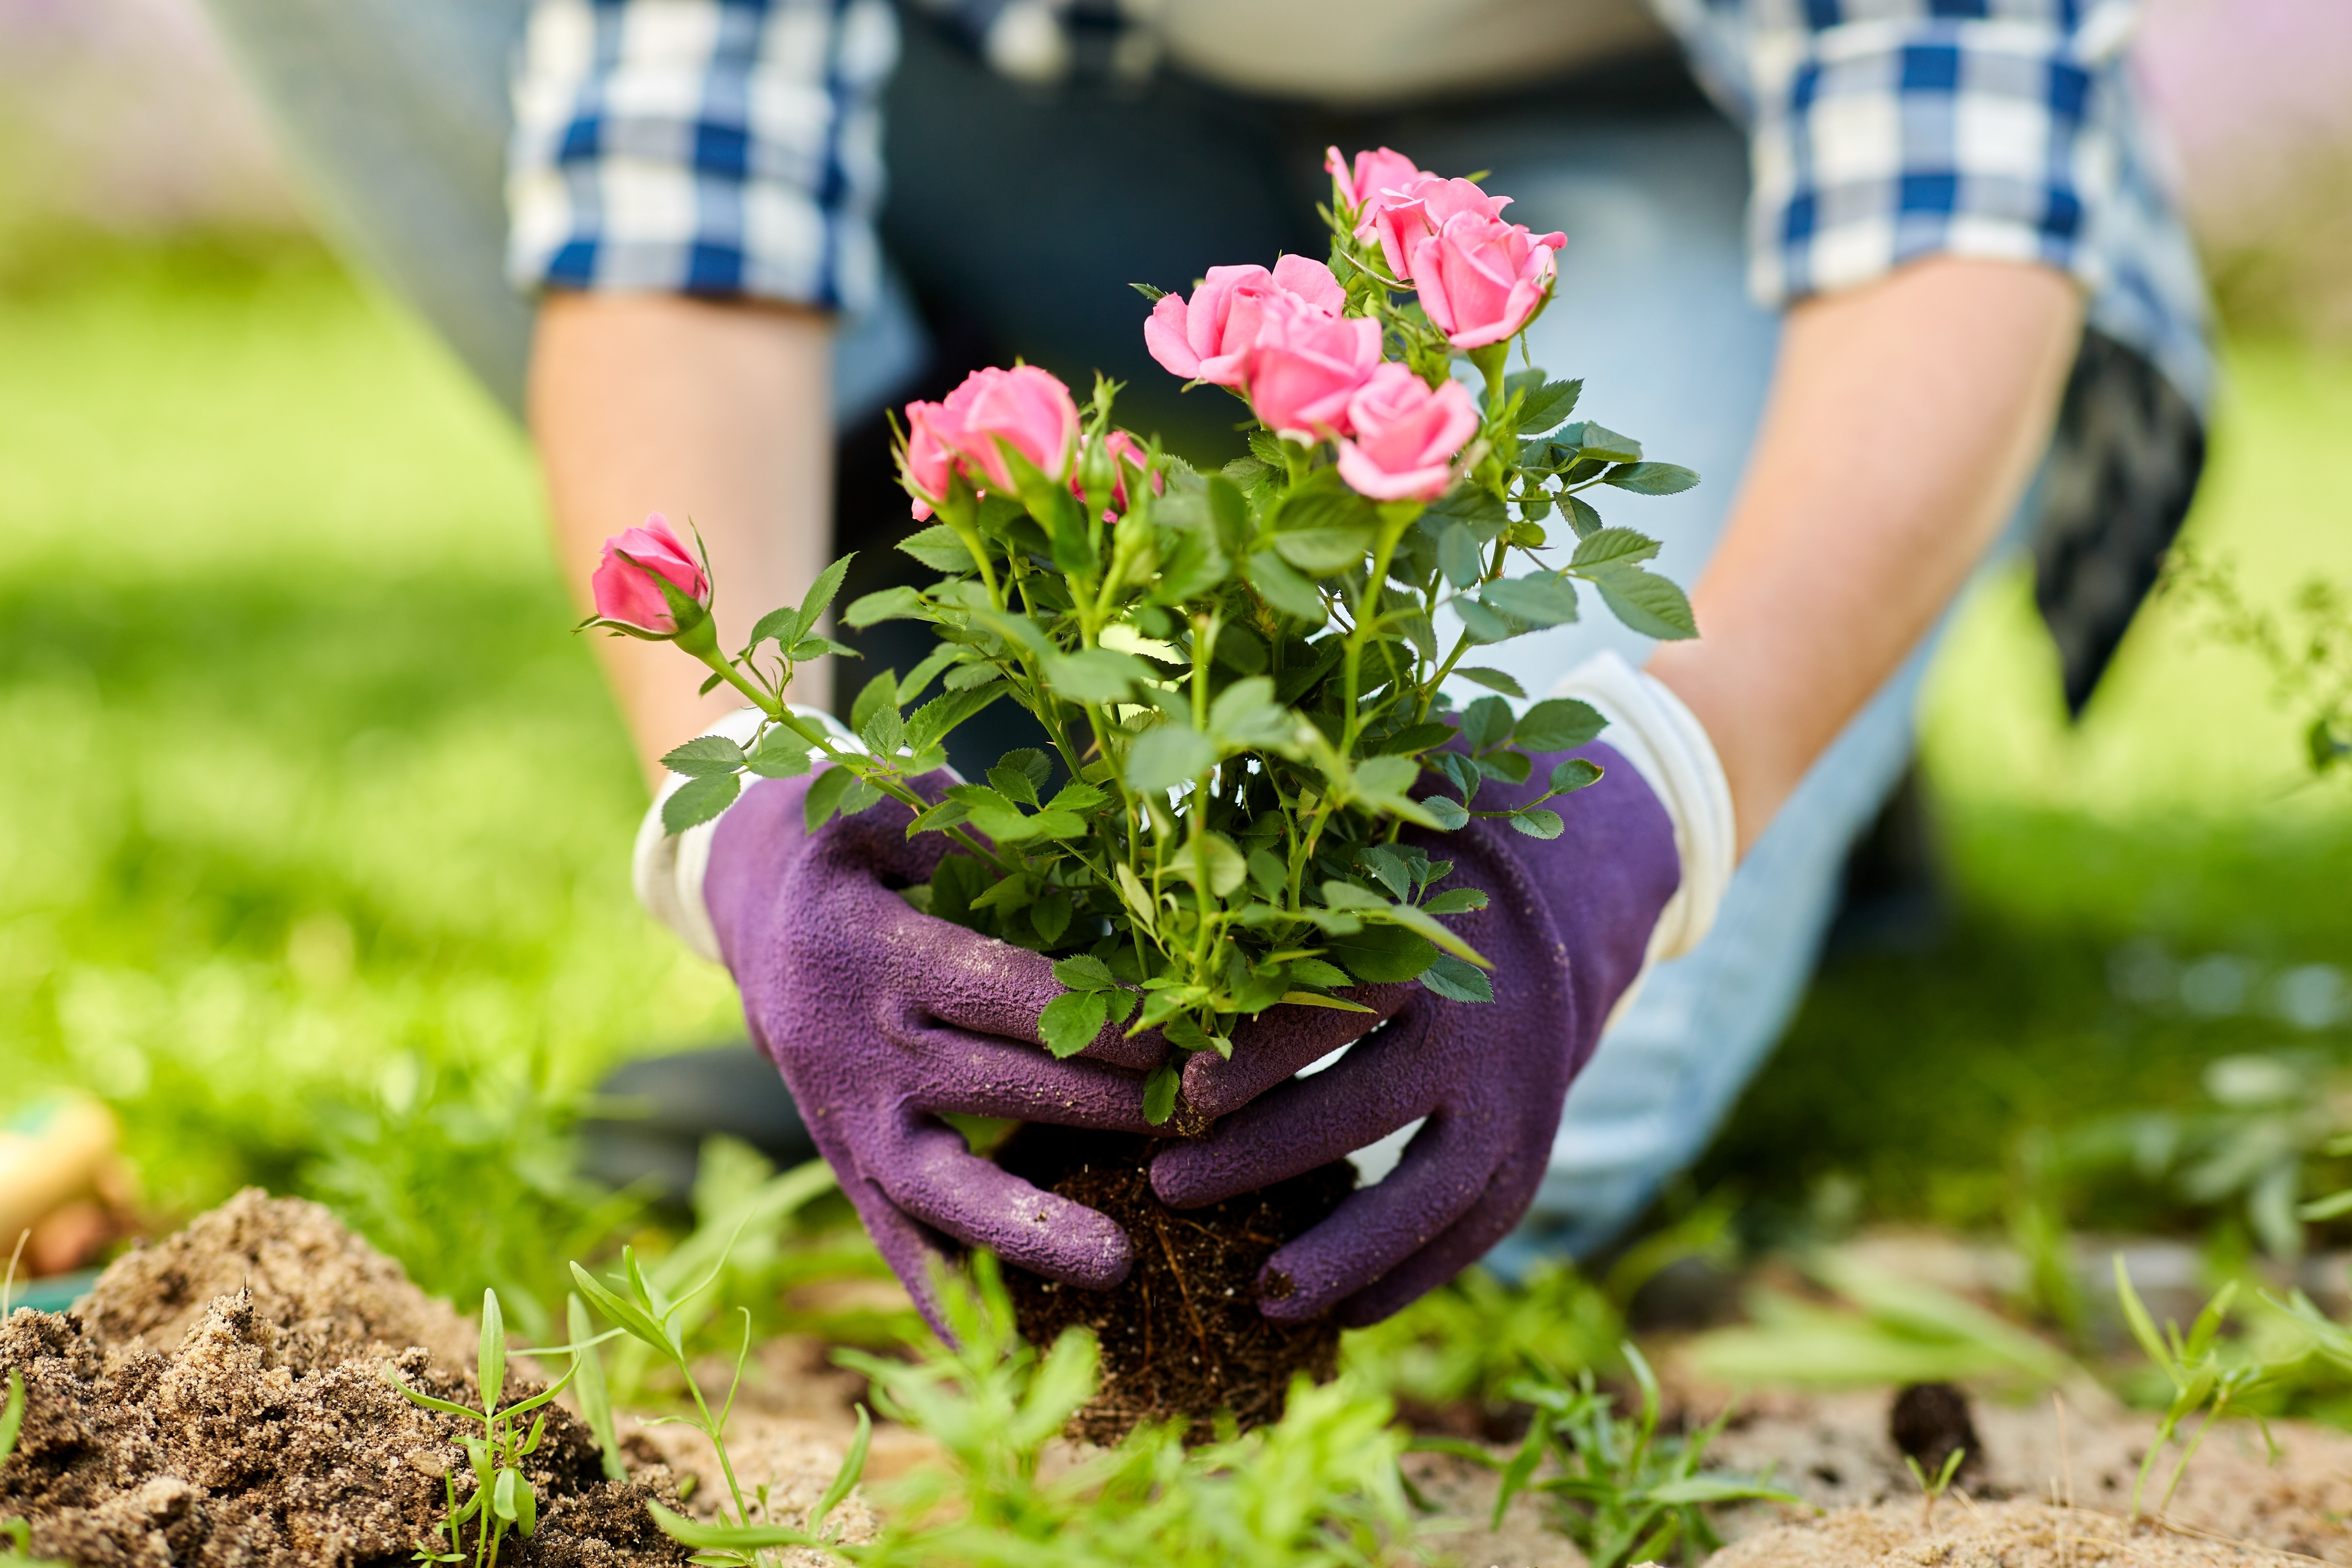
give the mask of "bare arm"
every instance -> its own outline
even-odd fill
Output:
[[[2045,266],[1938,258],[1912,264],[1870,286],[1807,300],[1789,312],[1763,425],[1725,537],[1692,595],[1702,637],[1659,647],[1647,668],[1693,710],[1714,740],[1730,781],[1744,855],[1814,762],[1930,627],[2013,510],[2046,442],[2080,331],[2081,305],[2074,283]]]
[[[530,369],[529,413],[547,486],[557,549],[566,580],[582,598],[603,540],[656,510],[699,529],[720,572],[715,605],[722,647],[740,647],[758,614],[800,598],[830,556],[833,437],[830,401],[830,321],[819,314],[773,308],[706,302],[671,295],[555,293],[541,307]],[[740,702],[720,692],[698,698],[698,668],[664,646],[598,636],[595,643],[650,780],[660,778],[659,756]],[[830,668],[817,664],[795,681],[795,699],[822,705],[829,696]]]

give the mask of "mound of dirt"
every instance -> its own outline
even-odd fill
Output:
[[[1927,1524],[1916,1502],[1837,1510],[1815,1520],[1788,1523],[1738,1540],[1711,1559],[1707,1568],[2230,1568],[2284,1565],[2297,1559],[2262,1546],[2191,1534],[2146,1521],[2137,1525],[2111,1514],[2032,1502],[1946,1503]]]
[[[457,1438],[480,1428],[413,1405],[388,1384],[387,1369],[418,1390],[468,1405],[478,1402],[466,1324],[317,1205],[247,1191],[165,1241],[130,1254],[107,1271],[74,1314],[16,1311],[0,1329],[0,1373],[19,1372],[28,1390],[26,1420],[16,1452],[0,1468],[0,1515],[27,1518],[35,1553],[95,1568],[138,1564],[365,1564],[405,1560],[446,1512],[444,1476],[455,1472],[461,1501],[475,1486]],[[501,1553],[519,1568],[684,1563],[688,1555],[654,1527],[646,1502],[678,1503],[667,1468],[649,1464],[623,1482],[605,1481],[591,1434],[569,1411],[550,1406],[544,1442],[526,1464],[541,1505],[538,1533]],[[521,1399],[540,1385],[509,1370],[504,1399]]]

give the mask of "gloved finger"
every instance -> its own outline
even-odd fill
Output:
[[[903,1129],[900,1149],[875,1165],[890,1199],[916,1218],[971,1246],[992,1248],[1006,1262],[1057,1281],[1087,1289],[1108,1289],[1125,1279],[1133,1258],[1124,1231],[1103,1214],[1037,1187],[992,1163],[971,1155],[961,1132],[936,1123],[919,1123]]]
[[[1226,1116],[1329,1053],[1363,1037],[1405,1006],[1418,987],[1399,985],[1360,987],[1350,997],[1375,1009],[1371,1014],[1285,1004],[1244,1022],[1234,1030],[1233,1057],[1228,1059],[1208,1051],[1199,1052],[1185,1065],[1182,1081],[1184,1103],[1194,1111],[1211,1118]]]
[[[1127,1069],[1081,1058],[1057,1060],[1034,1046],[931,1023],[916,1014],[885,1031],[895,1043],[920,1052],[929,1070],[909,1099],[919,1110],[1002,1118],[1139,1133],[1166,1133],[1171,1129],[1153,1126],[1143,1118],[1143,1076]]]
[[[1069,989],[1054,976],[1052,963],[1045,956],[929,917],[918,915],[921,928],[888,947],[895,994],[919,999],[924,1010],[941,1022],[979,1033],[1016,1040],[1042,1052],[1045,1044],[1038,1022],[1043,1010]],[[1107,1020],[1080,1057],[1139,1072],[1158,1066],[1171,1047],[1157,1027],[1128,1039],[1122,1025]]]
[[[1354,1295],[1339,1303],[1334,1319],[1344,1328],[1361,1328],[1381,1321],[1450,1279],[1484,1257],[1517,1226],[1532,1201],[1537,1181],[1513,1179],[1498,1171],[1479,1200],[1443,1234]]]
[[[1337,1160],[1429,1112],[1442,1099],[1446,1086],[1425,1048],[1437,1017],[1433,1009],[1415,1007],[1398,1016],[1385,1029],[1357,1043],[1343,1060],[1321,1073],[1278,1087],[1222,1121],[1205,1137],[1174,1143],[1155,1156],[1150,1173],[1154,1191],[1172,1207],[1196,1207],[1270,1184]]]
[[[896,1205],[877,1184],[835,1163],[835,1168],[842,1188],[887,1265],[908,1293],[920,1315],[942,1337],[948,1337],[948,1327],[935,1291],[935,1271],[953,1264],[940,1237]]]
[[[1488,1187],[1494,1155],[1486,1146],[1485,1127],[1465,1118],[1442,1115],[1432,1120],[1412,1142],[1399,1165],[1383,1181],[1348,1195],[1330,1215],[1275,1251],[1259,1276],[1261,1312],[1278,1322],[1313,1318],[1367,1288],[1440,1236],[1479,1202]]]

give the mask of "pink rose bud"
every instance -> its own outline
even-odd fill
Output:
[[[1356,153],[1351,171],[1336,146],[1328,147],[1326,169],[1331,174],[1343,205],[1360,213],[1381,192],[1404,188],[1422,179],[1432,178],[1403,155],[1385,147]]]
[[[1451,461],[1475,432],[1480,422],[1468,388],[1449,379],[1434,389],[1403,364],[1384,362],[1350,397],[1348,413],[1354,437],[1339,442],[1337,468],[1342,479],[1360,494],[1380,500],[1433,500],[1442,496],[1455,479]]]
[[[1359,240],[1376,237],[1391,276],[1401,281],[1412,282],[1412,256],[1420,243],[1441,230],[1447,220],[1463,213],[1494,219],[1513,198],[1489,195],[1471,181],[1425,175],[1407,186],[1381,194],[1360,219],[1357,229]]]
[[[1129,432],[1114,428],[1104,437],[1104,446],[1112,459],[1113,487],[1112,501],[1115,511],[1124,511],[1128,503],[1129,477],[1140,478],[1147,472],[1149,465],[1148,447]],[[1150,479],[1154,494],[1164,493],[1164,478],[1154,474]],[[1074,475],[1073,485],[1076,489],[1077,481]],[[1106,514],[1106,521],[1110,521],[1112,514]]]
[[[1507,340],[1524,326],[1547,300],[1555,271],[1554,252],[1565,244],[1564,233],[1533,236],[1526,226],[1465,211],[1446,219],[1439,232],[1421,240],[1414,249],[1412,280],[1427,315],[1456,349],[1475,349]]]
[[[1081,421],[1068,388],[1051,374],[1033,365],[976,370],[942,403],[912,403],[905,409],[909,438],[901,458],[902,480],[915,497],[914,516],[924,519],[946,495],[950,468],[961,468],[978,489],[1009,494],[1018,489],[1004,449],[1014,451],[1049,480],[1059,483],[1070,477]]]
[[[604,542],[601,563],[592,576],[592,592],[596,616],[602,619],[664,637],[675,636],[680,628],[667,598],[652,578],[656,575],[707,610],[712,596],[711,585],[698,561],[676,536],[663,514],[649,513],[643,527],[630,529]]]
[[[1309,443],[1326,437],[1347,434],[1347,401],[1381,360],[1381,331],[1375,320],[1339,317],[1290,294],[1268,300],[1255,345],[1247,354],[1244,387],[1254,411],[1265,426],[1288,438]]]
[[[1281,257],[1272,272],[1253,264],[1212,268],[1189,300],[1171,293],[1158,300],[1145,326],[1146,347],[1161,367],[1185,378],[1229,387],[1242,384],[1244,357],[1256,340],[1267,300],[1290,296],[1337,315],[1345,304],[1345,292],[1327,266],[1304,256]]]

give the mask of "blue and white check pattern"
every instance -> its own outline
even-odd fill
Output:
[[[897,20],[888,0],[535,0],[516,77],[516,134],[509,165],[509,274],[523,287],[645,290],[766,299],[856,311],[875,299],[881,274],[875,220],[882,193],[879,95],[898,56]]]
[[[2067,270],[2086,289],[2092,325],[2147,356],[2194,405],[2206,402],[2211,377],[2205,304],[2192,250],[2156,171],[2123,53],[2137,11],[2135,0],[1651,0],[1719,101],[1749,128],[1755,184],[1750,216],[1751,290],[1766,304],[1784,304],[1881,277],[1906,261],[1937,254],[2037,261]],[[517,142],[511,175],[513,276],[525,286],[687,290],[856,310],[873,297],[880,269],[873,219],[882,193],[878,93],[897,57],[889,0],[537,0],[517,87]],[[1023,35],[1084,9],[1068,0],[926,0],[993,47],[998,30]],[[1084,59],[1087,51],[1030,50],[1041,58]],[[1021,17],[1026,31],[987,25]]]

